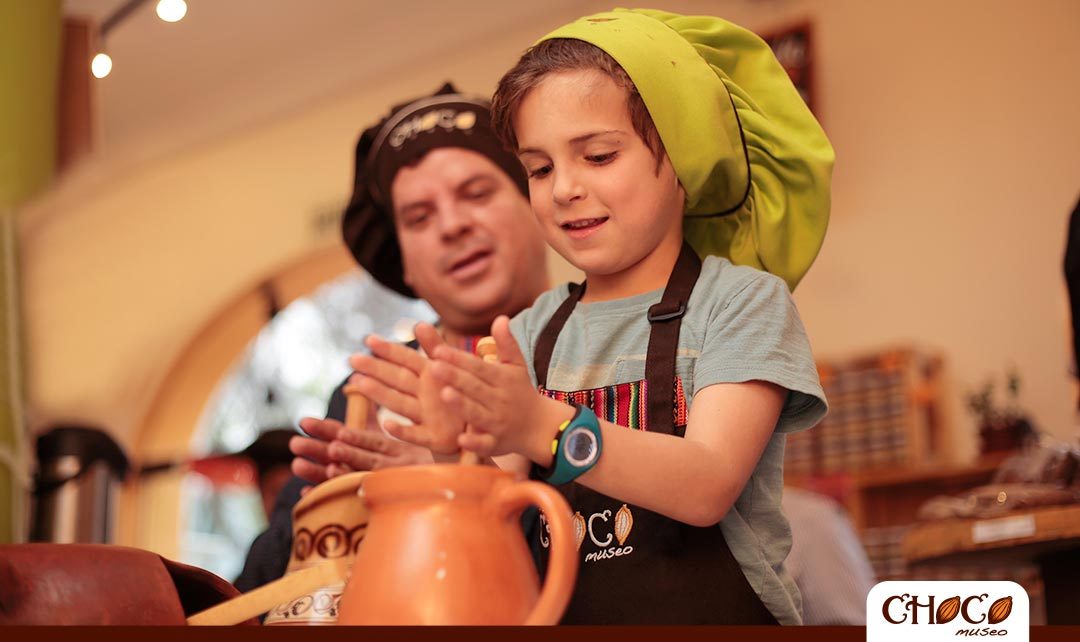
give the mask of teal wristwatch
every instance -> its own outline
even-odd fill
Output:
[[[602,440],[599,422],[592,410],[579,404],[573,404],[577,410],[571,419],[563,422],[558,429],[558,433],[552,442],[553,463],[551,471],[540,469],[540,476],[553,485],[562,485],[574,480],[592,468],[598,460],[602,449]]]

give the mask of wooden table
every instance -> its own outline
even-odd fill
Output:
[[[953,565],[971,564],[978,566],[993,563],[1035,563],[1040,567],[1045,593],[1048,624],[1080,624],[1080,505],[1066,505],[1010,512],[1002,516],[988,519],[952,519],[916,524],[907,534],[902,543],[902,552],[910,565],[945,563]]]

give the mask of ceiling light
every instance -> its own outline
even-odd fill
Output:
[[[111,59],[106,53],[102,52],[97,54],[92,60],[91,65],[92,74],[99,79],[104,78],[110,74],[113,64]]]
[[[180,21],[186,15],[187,9],[187,3],[183,0],[159,0],[156,6],[156,12],[161,20],[172,23]]]

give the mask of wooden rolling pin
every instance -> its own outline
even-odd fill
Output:
[[[316,566],[294,572],[242,595],[190,616],[187,620],[187,625],[216,626],[228,626],[237,625],[318,588],[346,581],[347,574],[345,558],[326,561]]]
[[[493,362],[497,361],[497,348],[493,337],[488,336],[479,340],[476,347],[477,354],[486,362]],[[469,451],[463,451],[458,464],[465,465],[477,465],[481,464],[479,456],[475,452]],[[466,427],[467,432],[470,429]]]

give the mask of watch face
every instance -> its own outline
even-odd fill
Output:
[[[597,440],[595,435],[585,427],[577,427],[564,437],[563,444],[563,451],[567,461],[576,467],[585,466],[591,464],[598,454]]]

